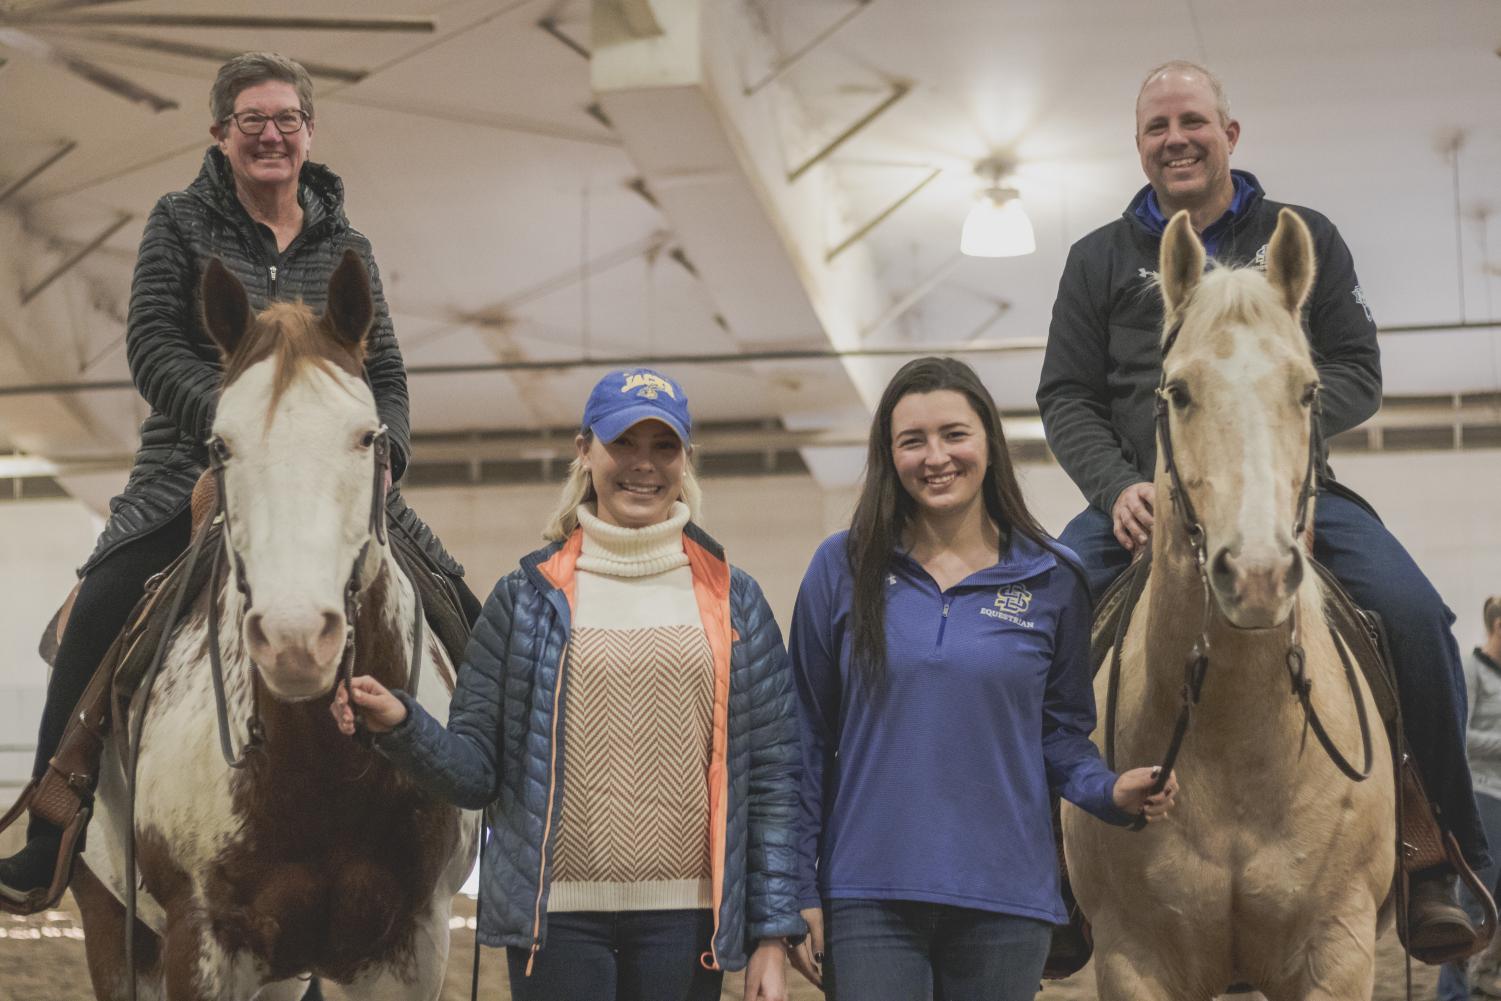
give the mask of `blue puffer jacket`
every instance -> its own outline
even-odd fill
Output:
[[[472,634],[458,677],[447,730],[406,696],[409,719],[377,740],[377,747],[429,791],[469,809],[487,808],[491,835],[482,857],[479,939],[486,945],[540,949],[545,945],[549,866],[561,812],[566,756],[562,738],[567,701],[566,656],[582,532],[538,551],[497,583]],[[722,547],[692,523],[683,532],[698,605],[714,657],[715,687],[709,780],[714,935],[700,961],[709,969],[741,969],[755,940],[805,933],[796,898],[797,853],[795,832],[801,757],[794,690],[780,631],[756,581],[727,563]]]

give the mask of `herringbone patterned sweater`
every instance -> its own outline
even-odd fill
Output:
[[[585,535],[578,567],[575,614],[566,668],[563,799],[549,911],[616,911],[711,907],[707,765],[710,752],[713,670],[712,653],[700,619],[681,535],[689,511],[679,503],[669,521],[644,529],[624,529],[603,523],[585,508],[579,512]]]

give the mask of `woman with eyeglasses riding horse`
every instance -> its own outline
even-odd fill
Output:
[[[111,501],[109,521],[80,573],[81,583],[57,648],[38,737],[33,780],[45,775],[84,690],[151,579],[187,548],[191,534],[190,495],[209,461],[206,450],[221,373],[219,350],[201,326],[200,275],[216,257],[241,281],[256,312],[272,301],[301,301],[318,310],[326,298],[330,275],[347,249],[356,252],[369,269],[375,310],[364,367],[391,444],[391,477],[399,481],[409,458],[409,420],[406,376],[369,240],[350,225],[343,208],[343,182],[329,168],[308,160],[315,130],[312,83],[302,65],[273,53],[245,53],[221,66],[210,94],[212,145],[193,184],[162,197],[148,217],[134,273],[126,331],[127,356],[134,382],[151,407],[125,491]],[[0,897],[10,910],[32,911],[48,906],[64,830],[32,812],[24,848],[0,862]],[[394,532],[403,533],[451,582],[470,623],[480,606],[463,581],[463,570],[393,488],[388,495],[387,519]]]

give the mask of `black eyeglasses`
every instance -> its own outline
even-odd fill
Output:
[[[241,132],[248,136],[258,136],[263,133],[268,122],[274,122],[276,128],[283,136],[297,133],[310,118],[302,109],[289,109],[272,116],[268,116],[260,112],[248,111],[231,114],[224,120],[233,120]]]

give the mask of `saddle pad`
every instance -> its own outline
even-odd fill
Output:
[[[206,534],[202,541],[200,555],[189,577],[186,564],[191,547],[180,555],[148,584],[146,593],[131,612],[126,625],[107,652],[100,668],[113,674],[109,720],[126,718],[122,713],[128,706],[172,623],[167,622],[175,594],[182,588],[187,588],[182,607],[185,614],[208,585],[215,553],[220,545],[220,525],[212,522],[198,530]]]
[[[425,549],[414,540],[394,521],[388,521],[389,538],[403,565],[410,569],[423,606],[427,624],[447,652],[455,672],[462,660],[472,623],[467,620],[455,587],[445,572],[428,555]],[[450,676],[444,680],[451,691],[455,680]]]
[[[1150,574],[1151,550],[1146,548],[1110,586],[1095,608],[1091,632],[1091,675],[1098,673],[1113,646],[1122,616],[1128,621],[1145,588],[1145,578]]]

